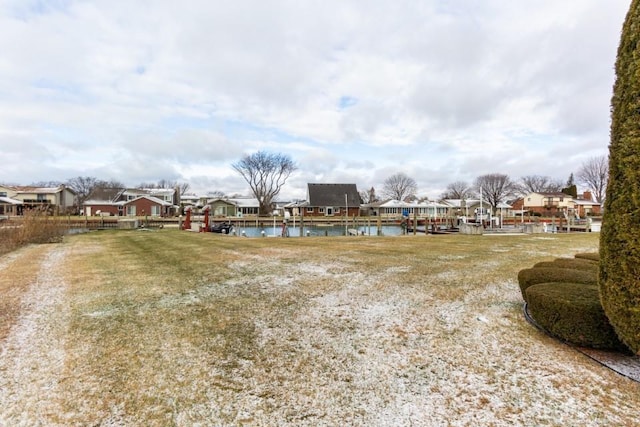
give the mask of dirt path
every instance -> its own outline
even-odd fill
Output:
[[[47,245],[31,245],[9,254],[3,255],[0,259],[0,342],[6,337],[12,327],[18,319],[21,309],[21,302],[24,295],[35,281],[38,275],[40,263],[51,247]]]
[[[67,248],[63,245],[43,245],[36,247],[28,248],[3,260],[5,271],[13,263],[27,264],[35,274],[28,277],[12,290],[12,301],[20,298],[13,315],[4,327],[9,330],[0,346],[0,407],[4,409],[0,414],[0,425],[37,425],[53,419],[58,407],[56,400],[58,383],[58,374],[64,368],[64,335],[66,310],[64,302],[65,282],[59,273]],[[3,289],[3,298],[8,293],[8,289]],[[3,270],[3,277],[7,275]]]

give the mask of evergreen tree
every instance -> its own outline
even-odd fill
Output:
[[[577,187],[574,183],[573,185],[566,187],[561,190],[561,192],[565,194],[570,195],[574,198],[577,198]]]
[[[624,24],[615,67],[616,75],[612,101],[611,139],[609,149],[609,175],[602,229],[600,239],[600,295],[604,310],[620,339],[636,354],[640,354],[640,177],[639,173],[640,169],[640,0],[633,0]]]
[[[573,187],[571,186],[575,185],[574,175],[575,174],[571,173],[567,181],[566,186],[568,188]]]

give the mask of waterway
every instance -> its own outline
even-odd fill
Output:
[[[314,226],[305,226],[302,234],[305,236],[344,236],[347,231],[357,230],[357,234],[368,236],[378,236],[378,229],[376,225],[367,226],[349,227],[345,230],[345,225],[336,225]],[[280,237],[283,235],[282,224],[276,224],[275,227],[263,226],[265,227],[243,227],[240,225],[236,226],[232,232],[236,235],[250,237]],[[381,226],[381,235],[388,236],[397,236],[402,234],[402,228],[399,226]],[[285,232],[290,237],[298,237],[301,235],[299,226],[288,226]]]

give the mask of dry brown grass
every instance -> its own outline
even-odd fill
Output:
[[[28,211],[21,217],[14,218],[11,222],[2,223],[0,227],[0,255],[13,251],[23,246],[33,243],[43,243],[60,242],[66,230],[63,224],[55,218],[48,216],[46,212],[35,210]]]
[[[538,236],[447,236],[255,239],[164,230],[144,232],[100,232],[69,238],[65,244],[47,247],[28,292],[21,292],[20,316],[2,342],[0,378],[0,424],[93,425],[630,425],[635,422],[640,401],[640,387],[538,332],[523,320],[517,272],[539,261],[597,250],[597,234]]]

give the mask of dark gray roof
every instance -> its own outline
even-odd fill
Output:
[[[349,206],[360,206],[361,201],[356,184],[316,184],[308,183],[308,200],[310,206],[345,206],[345,193],[347,196],[347,202]]]
[[[96,202],[98,201],[115,202],[118,196],[123,190],[122,188],[107,188],[97,187],[99,188],[94,188],[88,196],[86,201]]]

